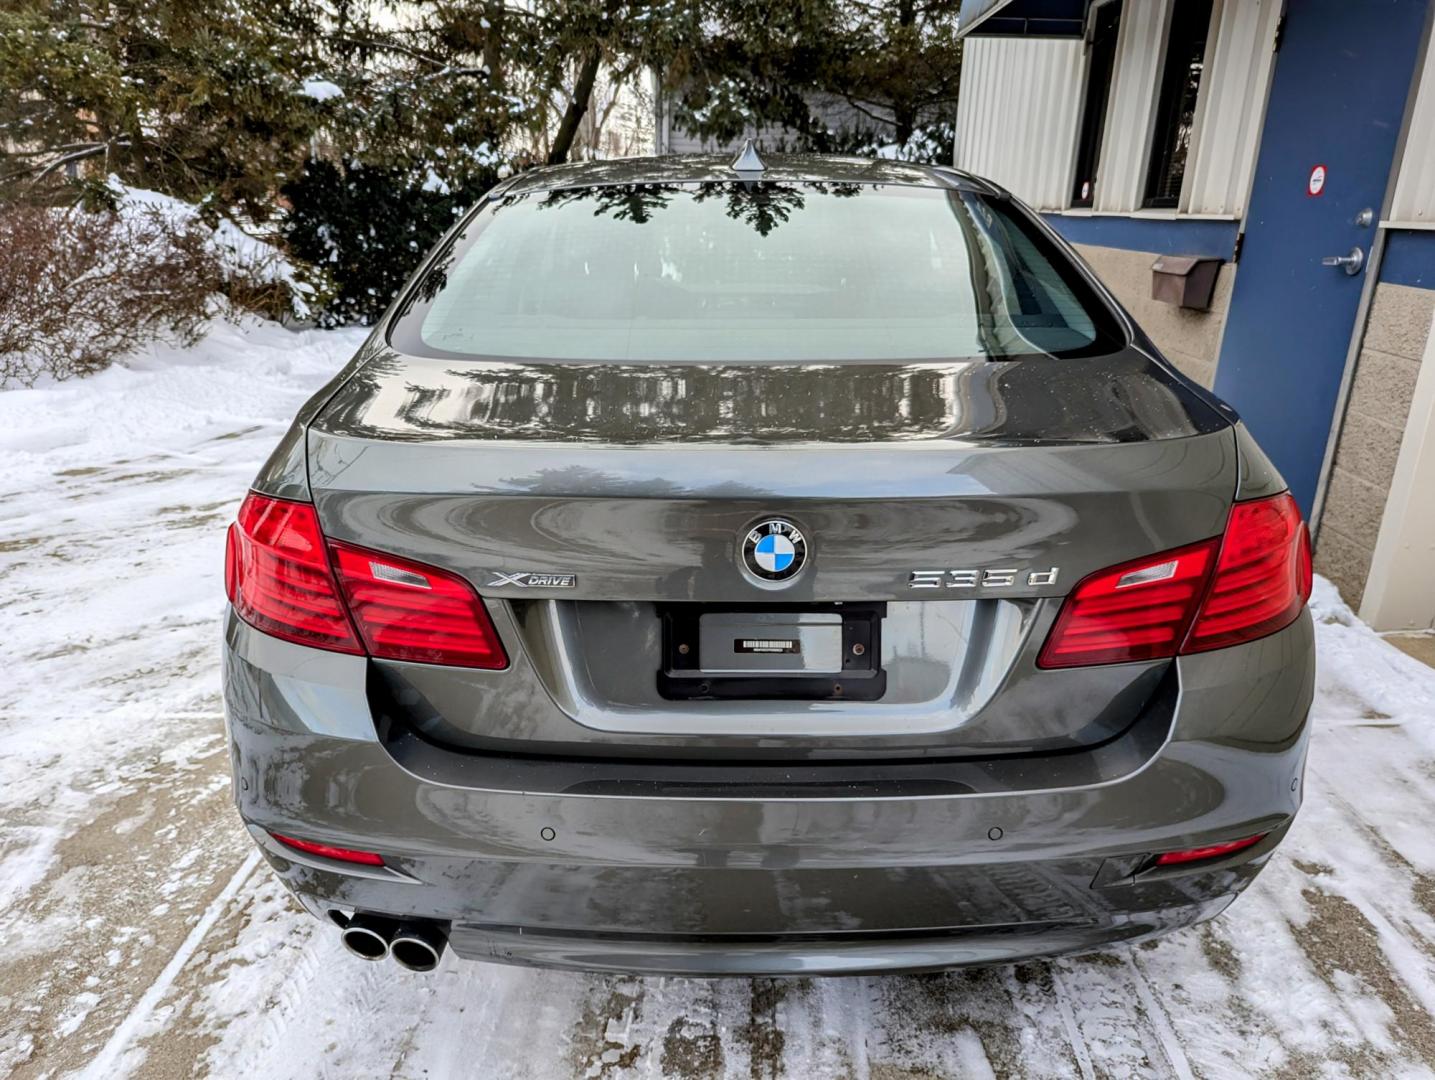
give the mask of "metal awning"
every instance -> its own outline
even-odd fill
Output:
[[[1088,0],[962,0],[959,16],[959,36],[1009,36],[1074,38],[1083,36]]]

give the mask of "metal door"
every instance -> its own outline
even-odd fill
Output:
[[[1428,0],[1288,0],[1238,269],[1214,389],[1238,410],[1283,474],[1307,516],[1315,496],[1376,229],[1375,220],[1384,199],[1424,27]]]

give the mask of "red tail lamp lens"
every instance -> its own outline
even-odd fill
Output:
[[[236,601],[238,548],[239,544],[238,527],[236,523],[231,523],[226,533],[226,547],[224,571],[224,582],[226,594],[231,604]]]
[[[342,543],[325,543],[313,505],[249,494],[229,534],[226,556],[226,589],[238,615],[256,629],[299,644],[378,658],[487,669],[506,669],[508,659],[483,602],[463,578],[437,568]]]
[[[1202,847],[1162,853],[1156,856],[1155,866],[1178,865],[1217,859],[1250,848],[1264,839],[1267,833],[1262,833],[1235,841]]]
[[[1155,659],[1174,656],[1195,617],[1215,556],[1218,541],[1214,539],[1102,570],[1083,579],[1068,597],[1037,661],[1041,668],[1058,668]]]
[[[336,542],[330,545],[339,581],[365,646],[373,657],[484,669],[503,669],[508,665],[506,654],[481,599],[463,578],[426,565]]]
[[[313,505],[249,493],[230,532],[227,579],[231,599],[238,616],[260,631],[292,642],[346,653],[361,654],[362,650],[335,585]]]
[[[1311,560],[1308,534],[1294,499],[1288,494],[1233,504],[1224,536],[1098,571],[1079,582],[1064,604],[1037,661],[1040,668],[1057,668],[1160,659],[1253,641],[1284,628],[1297,618],[1311,592]]]
[[[309,854],[340,861],[364,865],[379,866],[384,865],[382,857],[375,853],[361,850],[344,848],[296,838],[270,832],[271,836],[284,846]]]
[[[1311,564],[1308,534],[1296,503],[1288,493],[1270,498],[1233,505],[1210,591],[1183,650],[1187,653],[1215,649],[1263,637],[1292,623],[1308,599],[1311,591]]]

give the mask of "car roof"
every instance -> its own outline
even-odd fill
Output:
[[[672,184],[754,180],[794,183],[838,183],[887,184],[969,190],[996,195],[1000,190],[988,182],[954,168],[886,159],[814,154],[764,154],[762,172],[736,171],[733,156],[724,153],[636,157],[574,163],[536,168],[520,173],[490,190],[489,199],[540,191],[629,184]]]

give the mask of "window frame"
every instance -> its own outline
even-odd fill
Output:
[[[1182,203],[1194,136],[1198,128],[1201,97],[1205,89],[1219,6],[1216,0],[1171,0],[1168,17],[1141,191],[1141,209],[1179,210]],[[1186,60],[1186,74],[1173,64],[1173,57],[1180,56],[1191,58],[1197,55],[1196,43],[1199,39],[1200,68],[1189,103],[1191,119],[1186,131],[1186,148],[1181,160],[1180,178],[1174,192],[1160,193],[1163,186],[1169,188],[1172,167],[1177,159],[1191,60]],[[1189,13],[1198,6],[1205,12],[1205,18],[1192,17]],[[1192,35],[1183,42],[1176,40],[1177,31],[1186,31]]]
[[[1086,45],[1086,68],[1082,94],[1081,117],[1078,129],[1073,174],[1068,191],[1069,207],[1077,209],[1091,209],[1095,203],[1102,149],[1119,54],[1120,32],[1124,0],[1107,0],[1093,7]],[[1083,197],[1080,187],[1086,172],[1090,172],[1088,193]],[[1112,20],[1105,37],[1102,36],[1104,18]],[[1098,47],[1101,51],[1101,70],[1098,70]],[[1097,90],[1097,79],[1105,83]],[[1089,155],[1089,166],[1083,167]],[[1105,52],[1109,42],[1109,55]]]

